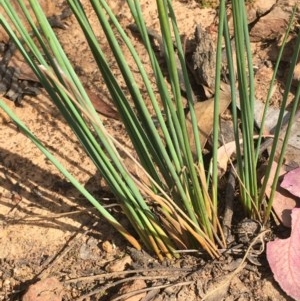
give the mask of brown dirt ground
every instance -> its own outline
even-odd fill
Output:
[[[144,300],[205,300],[234,300],[290,300],[275,282],[264,256],[260,258],[261,266],[248,265],[236,274],[228,261],[212,262],[203,256],[183,256],[179,261],[159,263],[152,259],[150,265],[148,259],[139,264],[133,251],[126,248],[127,244],[60,174],[31,142],[12,124],[3,119],[0,125],[0,254],[0,300],[19,300],[30,284],[52,276],[57,278],[63,286],[63,300],[112,300],[121,287],[121,279],[128,282],[122,289],[123,294],[145,287],[152,288]],[[114,199],[98,176],[92,162],[87,157],[69,128],[60,116],[58,111],[45,94],[32,98],[26,97],[23,108],[13,107],[14,111],[77,179],[107,205],[112,206],[111,211],[115,213],[123,223],[127,223],[123,216],[113,207]],[[67,20],[68,30],[55,30],[65,50],[80,73],[81,80],[87,88],[101,96],[106,90],[74,16]],[[198,5],[192,1],[173,1],[181,32],[189,37],[193,35],[196,23],[207,26],[213,22],[215,11],[210,9],[200,9]],[[122,0],[108,1],[124,28],[132,22],[128,9]],[[141,4],[149,27],[158,28],[155,6],[155,2],[143,0]],[[105,124],[111,133],[119,135],[124,131],[122,124],[103,117]],[[124,267],[118,269],[117,264],[125,266],[129,270],[153,267],[152,272],[120,273],[116,272],[105,278],[101,275],[106,272],[123,271]],[[261,77],[257,79],[264,88],[266,84],[265,79],[270,76],[270,69],[266,63],[260,70]],[[98,38],[108,58],[113,64],[113,60],[100,28],[98,28]],[[144,49],[138,38],[133,37],[133,43],[143,58],[143,62],[147,65],[148,59]],[[89,19],[97,29],[98,25],[87,0],[82,0],[82,4],[86,7]],[[282,92],[278,87],[276,94],[278,98]],[[57,1],[58,11],[62,1]],[[263,87],[258,93],[265,94]],[[120,71],[113,67],[118,76]],[[155,289],[158,285],[167,286]],[[130,144],[125,138],[124,143]]]

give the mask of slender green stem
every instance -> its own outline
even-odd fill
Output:
[[[278,161],[278,166],[274,178],[270,197],[269,198],[268,206],[265,212],[264,222],[266,223],[269,217],[271,211],[273,200],[277,185],[278,181],[279,174],[279,170],[283,162],[284,158],[285,150],[287,146],[291,128],[292,127],[296,111],[298,108],[299,103],[300,83],[298,86],[293,104],[293,105],[286,132],[284,136],[284,140]],[[287,79],[285,86],[285,89],[281,106],[285,109],[287,102],[289,93],[292,85],[294,69],[296,65],[300,50],[300,32],[298,35],[295,46]],[[281,109],[279,114],[278,121],[275,131],[274,140],[271,150],[270,157],[266,171],[266,175],[270,175],[270,171],[272,167],[274,160],[276,150],[281,132],[281,126],[283,121],[284,115],[284,109]],[[259,197],[259,204],[261,204],[265,196],[265,193],[268,182],[269,176],[264,178],[264,179]]]
[[[213,157],[212,188],[212,193],[213,207],[217,209],[218,201],[218,163],[217,159],[218,157],[217,152],[218,154],[219,140],[219,117],[220,109],[219,111],[220,97],[220,89],[222,61],[222,40],[224,28],[225,12],[225,0],[220,0],[219,16],[218,35],[216,59],[215,95],[214,104],[214,115],[213,138]],[[216,222],[214,219],[213,223],[216,224]]]

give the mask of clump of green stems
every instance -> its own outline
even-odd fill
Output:
[[[139,241],[121,225],[56,159],[14,114],[0,101],[0,107],[5,110],[18,126],[37,146],[62,173],[134,247],[141,249],[140,241],[161,259],[165,257],[178,257],[178,250],[202,247],[212,258],[219,257],[219,248],[226,249],[226,244],[219,221],[218,206],[218,164],[217,159],[219,128],[219,101],[222,39],[225,38],[230,74],[232,97],[232,112],[237,153],[237,175],[240,185],[240,198],[249,216],[267,221],[269,217],[272,204],[272,197],[261,215],[267,180],[273,160],[283,118],[283,114],[292,80],[293,71],[299,51],[299,36],[297,41],[286,86],[281,113],[279,117],[265,180],[262,187],[258,187],[257,170],[259,147],[263,137],[261,131],[257,144],[254,143],[254,80],[246,15],[244,1],[232,1],[235,35],[238,88],[236,88],[236,76],[234,72],[231,45],[225,10],[225,1],[220,1],[219,28],[215,89],[213,148],[211,167],[207,173],[204,166],[191,87],[186,66],[184,53],[171,0],[157,1],[157,8],[163,40],[164,53],[171,87],[169,91],[149,39],[139,1],[128,0],[127,2],[149,56],[155,82],[154,88],[141,60],[126,33],[104,0],[90,0],[126,84],[130,97],[124,92],[113,73],[80,1],[67,0],[81,27],[91,51],[135,149],[138,159],[123,150],[116,138],[109,135],[48,22],[37,0],[28,0],[32,9],[30,14],[22,0],[17,1],[22,8],[31,27],[30,33],[25,28],[9,0],[0,0],[1,5],[6,12],[6,16],[1,16],[1,24],[8,33],[79,140],[112,191],[117,197],[124,212],[139,236]],[[180,61],[194,133],[193,137],[188,137],[183,104],[176,62],[176,54]],[[147,96],[142,94],[120,45],[120,40],[128,48],[143,81]],[[130,173],[119,156],[119,149],[126,152],[128,156],[146,177],[147,182]],[[287,140],[299,98],[298,87],[286,136]],[[237,96],[240,100],[242,131],[242,138],[238,131],[238,122]],[[196,156],[192,155],[189,140],[194,138],[196,147]],[[159,124],[159,131],[149,111],[155,111],[155,118]],[[146,107],[144,97],[150,100],[151,108]],[[33,23],[32,13],[36,16],[37,24]],[[270,92],[266,100],[266,111],[270,98]],[[160,97],[155,96],[154,89],[158,89]],[[278,177],[278,172],[273,187],[274,192]],[[276,73],[280,57],[275,68]],[[175,54],[174,43],[177,50]]]

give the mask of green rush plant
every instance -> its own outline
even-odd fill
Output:
[[[266,116],[271,96],[274,83],[284,47],[289,34],[297,7],[295,7],[288,25],[274,70],[268,93],[266,97],[265,106],[261,122],[260,131],[257,144],[255,143],[254,136],[254,130],[255,126],[254,113],[255,97],[254,76],[249,36],[245,6],[243,1],[234,1],[232,7],[235,33],[234,38],[236,49],[236,59],[238,90],[238,94],[234,96],[236,90],[233,85],[233,72],[231,72],[232,112],[236,145],[237,162],[238,176],[240,184],[241,201],[249,215],[259,220],[263,220],[264,224],[268,221],[270,214],[278,180],[280,168],[283,162],[284,156],[295,115],[299,102],[299,84],[295,95],[289,120],[284,138],[284,142],[273,182],[271,195],[266,206],[265,199],[265,193],[280,135],[289,92],[292,84],[294,69],[297,63],[299,52],[300,32],[298,35],[286,83],[279,116],[277,122],[266,171],[262,186],[258,188],[258,180],[257,176],[258,160]],[[230,52],[230,48],[228,28],[225,21],[225,39],[227,48],[227,55],[229,62],[229,68],[233,71],[233,64]],[[241,127],[242,134],[239,138],[237,116],[237,107],[236,103],[237,95],[240,101]],[[238,143],[242,137],[242,144]]]
[[[29,0],[30,11],[22,0],[14,1],[20,5],[31,28],[29,33],[9,0],[0,0],[5,12],[0,18],[1,24],[8,33],[71,128],[118,200],[122,209],[138,235],[138,240],[130,233],[87,191],[72,176],[13,113],[0,100],[0,106],[61,172],[135,248],[141,249],[140,241],[160,258],[180,256],[177,250],[202,248],[213,258],[219,257],[219,248],[226,249],[226,243],[219,220],[218,205],[218,164],[217,159],[219,128],[219,98],[221,71],[221,57],[222,37],[225,38],[231,82],[232,108],[237,155],[237,172],[240,185],[241,200],[248,214],[261,220],[260,209],[264,199],[266,183],[258,187],[256,174],[259,146],[263,137],[261,132],[257,144],[253,142],[254,128],[254,90],[253,71],[244,1],[232,1],[236,48],[238,89],[236,88],[231,45],[225,10],[225,0],[220,3],[215,90],[212,168],[205,172],[192,93],[182,45],[171,0],[156,0],[163,44],[163,50],[171,88],[168,88],[150,41],[139,1],[126,0],[148,54],[155,82],[150,79],[139,56],[129,38],[105,0],[89,0],[93,8],[127,87],[125,92],[114,75],[82,5],[78,0],[68,0],[68,4],[81,27],[87,42],[133,145],[137,156],[127,152],[114,136],[109,135],[48,22],[37,0]],[[193,138],[188,135],[178,73],[178,59],[182,70],[193,130]],[[118,153],[121,149],[145,177],[139,178],[130,172]],[[286,92],[269,162],[269,169],[273,159],[287,97]],[[299,50],[299,40],[296,47],[287,84],[287,93],[290,88],[293,70]],[[133,72],[133,68],[138,69],[146,92],[142,94]],[[238,133],[237,101],[238,97],[240,101],[242,136]],[[125,45],[136,65],[130,67],[123,51]],[[273,203],[269,201],[263,217],[267,220]],[[196,154],[191,154],[190,139],[195,140]],[[298,88],[294,108],[298,103],[300,93]],[[154,92],[156,88],[159,92],[159,98]],[[293,110],[290,120],[291,125],[294,115]],[[37,25],[33,20],[33,14],[37,20]],[[152,115],[155,111],[155,123]]]

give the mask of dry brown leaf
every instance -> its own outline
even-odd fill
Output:
[[[280,183],[278,183],[274,197],[273,204],[273,209],[276,214],[276,215],[283,225],[287,227],[291,227],[291,210],[297,206],[297,202],[296,200],[297,198],[281,187],[280,188]],[[267,185],[266,190],[266,194],[269,198],[271,191],[277,166],[277,162],[273,162],[271,171],[269,179]],[[281,166],[280,175],[280,176],[284,175],[287,171],[282,167]],[[298,202],[298,206],[300,205]]]
[[[231,142],[225,144],[221,147],[218,150],[217,156],[218,168],[218,177],[221,178],[225,173],[227,169],[228,162],[233,154],[236,152],[236,143],[235,141],[231,141]]]
[[[102,99],[107,97],[105,96],[99,96],[92,92],[88,90],[87,89],[87,93],[96,111],[106,117],[116,119],[116,120],[120,119],[119,117],[119,113],[113,108],[113,104],[109,104]]]
[[[299,154],[300,150],[300,139],[299,135],[300,119],[300,112],[299,110],[296,114],[293,125],[292,125],[290,134],[286,150],[284,156],[284,165],[286,166],[286,170],[290,170],[295,168],[296,167],[300,166],[300,158]],[[286,132],[287,131],[283,130],[280,135],[281,139],[279,139],[275,155],[275,161],[278,161],[282,149],[283,141]]]
[[[147,186],[150,186],[151,184],[151,183],[147,174],[141,167],[136,164],[135,163],[131,158],[127,157],[123,160],[123,161],[130,174],[136,178],[139,181]]]
[[[14,68],[18,68],[20,71],[20,75],[19,73],[18,79],[23,80],[28,80],[36,82],[39,82],[38,78],[36,76],[32,70],[26,62],[21,58],[19,58],[19,56],[14,55],[11,59],[9,63],[9,66]]]
[[[196,117],[198,121],[198,126],[200,138],[201,147],[203,148],[206,143],[208,138],[212,132],[213,128],[214,103],[214,99],[210,99],[205,101],[196,103],[195,108]],[[230,90],[226,87],[220,91],[220,105],[219,109],[221,115],[226,110],[229,105],[231,101]],[[195,154],[196,148],[194,138],[190,112],[187,116],[186,120],[189,139],[190,140],[192,153]]]

